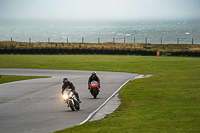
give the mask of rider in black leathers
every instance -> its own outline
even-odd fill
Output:
[[[91,76],[89,77],[88,84],[88,88],[90,91],[90,84],[93,80],[98,82],[99,86],[99,90],[100,88],[100,80],[96,73],[97,72],[92,72]]]
[[[63,94],[63,92],[67,89],[71,89],[74,94],[76,95],[77,99],[79,102],[80,103],[82,102],[80,101],[78,93],[75,91],[75,87],[72,82],[67,79],[68,78],[63,78],[63,82],[62,91],[61,93]]]

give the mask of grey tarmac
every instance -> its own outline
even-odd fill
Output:
[[[0,75],[16,75],[39,76],[51,76],[51,78],[45,78],[26,80],[0,84],[0,128],[2,133],[18,132],[23,133],[45,133],[52,132],[63,129],[67,128],[72,127],[79,124],[85,120],[90,114],[100,106],[125,82],[129,79],[133,79],[135,77],[139,75],[137,74],[116,72],[107,72],[97,71],[97,75],[100,77],[101,83],[101,91],[97,98],[98,99],[94,99],[87,89],[87,82],[90,75],[92,71],[61,70],[55,70],[33,69],[8,69],[0,68]],[[62,78],[66,77],[75,84],[76,90],[79,94],[82,102],[81,105],[81,109],[78,111],[72,111],[68,108],[64,102],[61,97]]]

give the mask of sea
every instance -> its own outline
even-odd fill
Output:
[[[127,43],[139,43],[164,44],[200,44],[200,19],[174,20],[64,20],[36,19],[0,19],[0,41],[7,41],[30,42],[57,42],[80,43],[82,42],[87,43],[102,43],[106,42]]]

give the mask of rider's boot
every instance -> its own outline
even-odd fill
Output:
[[[79,103],[81,103],[80,99],[79,98],[77,99]]]

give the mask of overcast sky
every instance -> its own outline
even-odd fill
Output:
[[[171,19],[178,18],[200,18],[200,0],[0,0],[0,18],[30,18],[39,19],[43,18],[52,19],[163,19],[167,18]]]

